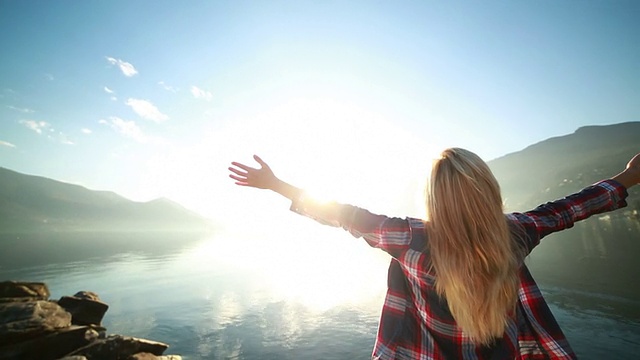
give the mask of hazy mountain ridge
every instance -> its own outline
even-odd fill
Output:
[[[525,211],[542,203],[566,196],[600,180],[613,176],[622,170],[630,159],[640,151],[640,122],[629,122],[612,125],[583,127],[568,135],[548,139],[530,146],[518,152],[509,154],[488,162],[501,186],[508,211]],[[639,190],[635,187],[631,189],[631,198],[638,199]],[[635,206],[635,200],[630,205]]]
[[[77,231],[113,231],[117,232],[138,231],[203,231],[209,228],[209,222],[202,217],[167,199],[157,199],[147,202],[135,202],[109,191],[93,191],[78,185],[70,184],[43,177],[23,174],[4,168],[0,168],[0,232]]]
[[[133,202],[111,191],[95,191],[79,186],[37,176],[23,174],[0,167],[0,232],[51,231],[139,231],[180,229],[185,230],[203,229],[209,226],[208,222],[200,216],[167,199],[156,199],[145,203]],[[629,159],[640,151],[640,122],[628,122],[612,125],[583,127],[568,135],[551,138],[527,147],[521,151],[509,154],[488,162],[501,185],[507,211],[525,211],[545,202],[563,197],[597,181],[614,175],[623,169]],[[616,212],[614,216],[620,216],[634,209],[640,209],[640,189],[632,188],[630,207],[624,212]]]
[[[612,125],[583,127],[571,134],[545,140],[517,152],[492,160],[489,164],[500,184],[506,205],[506,211],[528,211],[540,204],[562,198],[598,181],[611,177],[623,170],[629,160],[640,151],[640,121]],[[603,308],[625,309],[624,302],[610,295],[619,296],[625,299],[640,299],[640,289],[629,284],[635,284],[640,265],[636,257],[640,250],[640,185],[630,189],[627,208],[589,218],[576,224],[573,228],[546,236],[526,260],[535,278],[547,285],[604,293],[608,300],[603,302]],[[636,311],[628,315],[633,318],[640,318],[640,314]]]

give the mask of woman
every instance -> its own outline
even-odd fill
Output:
[[[599,182],[563,199],[542,205],[529,212],[504,214],[499,185],[485,162],[472,152],[455,147],[444,151],[434,163],[426,197],[427,219],[393,218],[374,214],[354,206],[335,203],[318,203],[306,197],[303,191],[277,178],[267,164],[257,156],[253,158],[262,166],[256,169],[234,161],[229,169],[237,185],[272,190],[292,200],[291,210],[326,224],[343,227],[356,237],[363,237],[371,246],[381,248],[392,256],[388,274],[388,287],[373,353],[373,359],[570,359],[576,358],[523,261],[544,236],[573,226],[575,222],[596,214],[625,207],[628,188],[640,182],[640,154],[636,155],[622,172],[610,179]]]

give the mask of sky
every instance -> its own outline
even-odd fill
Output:
[[[568,134],[580,127],[640,120],[640,1],[184,1],[33,1],[0,0],[0,167],[98,189],[112,191],[138,202],[164,196],[213,219],[257,217],[276,199],[234,186],[227,176],[230,161],[252,163],[251,155],[258,154],[284,179],[323,195],[389,212],[419,213],[420,194],[432,159],[447,146],[465,147],[489,161],[548,138]]]

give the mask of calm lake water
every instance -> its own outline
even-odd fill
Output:
[[[44,281],[48,284],[54,299],[83,290],[95,291],[110,307],[103,322],[109,332],[151,339],[171,344],[167,354],[178,354],[187,359],[369,359],[384,294],[388,257],[354,240],[336,252],[334,245],[346,239],[341,237],[323,246],[296,246],[286,240],[282,246],[258,246],[249,239],[233,239],[221,234],[204,237],[179,236],[82,234],[78,235],[45,235],[3,239],[0,245],[0,280]],[[579,357],[585,359],[637,359],[640,352],[640,299],[634,295],[602,293],[571,286],[559,286],[559,281],[537,278],[553,311]]]

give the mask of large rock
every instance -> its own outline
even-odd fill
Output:
[[[88,291],[79,291],[73,296],[78,298],[91,300],[100,301],[99,295],[94,292]]]
[[[72,323],[76,325],[101,325],[101,321],[108,309],[108,305],[100,300],[96,294],[91,292],[82,291],[77,293],[73,296],[63,296],[58,302],[59,305],[72,314]]]
[[[25,359],[54,360],[90,343],[98,337],[98,333],[94,330],[87,326],[71,326],[43,336],[17,343],[0,347],[0,360],[20,360]]]
[[[104,339],[98,339],[86,346],[70,353],[67,355],[80,355],[84,356],[88,359],[126,359],[131,356],[140,353],[149,353],[156,356],[161,355],[168,348],[167,344],[148,340],[118,335],[112,335]]]
[[[131,356],[126,359],[127,360],[182,360],[182,357],[177,355],[169,355],[157,356],[150,353],[142,352],[144,353],[138,353]]]
[[[48,301],[50,294],[46,285],[42,283],[34,283],[6,281],[0,283],[0,360],[113,360],[117,359],[146,360],[182,360],[178,355],[161,356],[169,345],[153,341],[118,335],[106,336],[106,329],[99,325],[109,306],[99,299],[98,295],[92,292],[82,291],[72,296],[64,296],[58,302]]]
[[[0,283],[0,298],[30,298],[34,300],[48,300],[50,293],[46,285],[47,284],[36,282],[25,282],[5,281]]]
[[[55,331],[57,329],[65,328],[71,326],[71,315],[57,304],[53,302],[45,301],[32,301],[34,302],[11,303],[0,304],[0,346],[8,344],[13,344]]]

